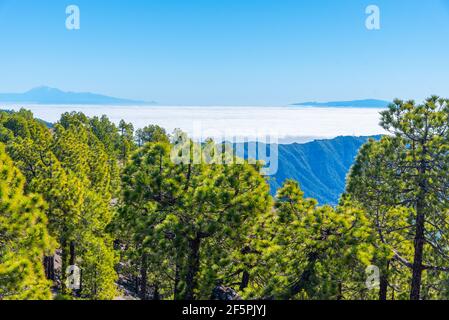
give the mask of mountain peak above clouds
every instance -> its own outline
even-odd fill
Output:
[[[305,102],[292,104],[295,106],[322,107],[326,107],[347,108],[386,108],[391,102],[383,100],[373,99],[366,99],[362,100],[341,101],[319,102]]]
[[[0,93],[0,103],[17,103],[40,104],[65,104],[106,105],[153,105],[157,102],[150,102],[112,97],[104,95],[87,92],[77,92],[63,91],[59,89],[47,86],[40,86],[31,89],[23,93]]]

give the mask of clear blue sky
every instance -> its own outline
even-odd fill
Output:
[[[274,105],[313,100],[321,101],[366,98],[391,99],[395,97],[421,99],[431,94],[449,97],[449,0],[163,0],[132,0],[126,1],[108,0],[0,0],[0,92],[21,92],[42,84],[72,91],[89,91],[127,98],[155,100],[163,104],[214,105]],[[71,4],[77,4],[81,11],[81,31],[68,31],[65,27],[65,7]],[[381,8],[381,31],[370,31],[365,28],[365,8],[372,3]]]

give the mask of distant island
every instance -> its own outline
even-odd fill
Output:
[[[15,103],[38,104],[66,104],[70,105],[74,104],[91,105],[124,105],[128,106],[133,105],[154,105],[158,103],[154,102],[150,102],[126,99],[112,97],[104,95],[87,92],[66,92],[58,89],[45,86],[41,86],[22,93],[0,93],[0,103]]]
[[[383,100],[371,99],[367,99],[363,100],[342,101],[322,102],[310,102],[296,103],[291,105],[298,106],[321,107],[333,107],[344,108],[342,107],[351,108],[386,108],[391,102]]]

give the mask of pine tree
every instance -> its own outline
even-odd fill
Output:
[[[78,181],[80,186],[77,190],[82,190],[82,198],[79,204],[79,215],[76,220],[76,228],[68,243],[64,243],[66,252],[70,252],[69,264],[75,262],[83,270],[81,294],[94,299],[112,299],[117,295],[116,286],[117,275],[115,271],[115,265],[117,261],[113,246],[113,240],[107,229],[113,218],[112,196],[115,192],[112,181],[114,179],[111,173],[117,164],[106,154],[104,146],[85,124],[75,118],[63,118],[62,124],[56,124],[53,150],[64,169]],[[67,258],[63,256],[63,263],[67,262]]]
[[[410,269],[411,275],[409,298],[414,300],[431,297],[439,293],[424,286],[423,280],[433,288],[443,286],[440,273],[449,271],[445,266],[448,253],[447,242],[448,230],[447,225],[448,213],[449,152],[449,105],[448,100],[432,97],[419,106],[413,101],[405,102],[397,99],[382,115],[381,126],[391,134],[378,142],[372,141],[363,148],[350,175],[348,193],[363,205],[369,213],[378,233],[378,241],[389,250],[390,261]],[[404,273],[403,278],[409,275]]]
[[[132,124],[131,123],[127,123],[123,120],[121,120],[119,124],[120,142],[120,146],[121,150],[119,154],[119,159],[126,163],[131,154],[135,149],[134,136],[134,128]]]
[[[115,283],[117,276],[114,268],[116,261],[112,238],[106,230],[113,216],[112,195],[119,192],[113,188],[118,185],[118,169],[117,160],[108,156],[104,146],[90,129],[89,119],[80,113],[64,114],[52,133],[28,114],[13,114],[3,119],[5,123],[10,122],[8,117],[16,118],[27,130],[15,132],[7,128],[8,145],[7,150],[27,177],[26,190],[41,194],[48,204],[45,212],[49,222],[49,231],[57,239],[61,254],[62,265],[58,275],[54,267],[55,256],[45,256],[44,263],[47,277],[52,280],[61,279],[61,293],[68,292],[65,286],[65,271],[68,266],[75,264],[85,269],[82,280],[85,284],[82,291],[76,294],[95,299],[110,299],[116,296]],[[9,126],[15,130],[16,126]]]
[[[150,125],[136,131],[136,140],[139,147],[141,147],[145,144],[150,142],[154,143],[156,142],[160,142],[169,143],[169,138],[164,128],[161,127],[156,125]]]
[[[365,269],[371,262],[374,249],[371,243],[371,230],[364,211],[346,200],[335,209],[328,206],[318,207],[315,199],[306,199],[297,182],[288,180],[278,192],[276,197],[275,210],[270,219],[265,221],[264,232],[256,237],[253,246],[259,254],[259,261],[250,272],[252,277],[261,280],[250,284],[246,290],[246,296],[252,298],[299,299],[361,299],[364,293]]]
[[[47,220],[44,214],[46,205],[38,195],[25,195],[24,190],[25,179],[6,154],[3,145],[0,145],[0,299],[34,300],[51,298],[50,282],[46,280],[42,260],[45,254],[50,254],[54,249],[54,243],[47,230]]]
[[[269,209],[270,200],[267,184],[258,172],[259,166],[252,166],[244,162],[240,165],[232,164],[220,164],[221,156],[228,157],[233,155],[222,155],[210,141],[209,162],[195,163],[188,161],[177,163],[170,157],[177,152],[174,146],[166,143],[147,144],[134,155],[131,162],[124,172],[124,203],[120,217],[121,222],[129,232],[128,239],[132,240],[128,246],[139,252],[138,264],[145,270],[141,273],[143,282],[150,278],[160,279],[152,285],[159,289],[170,281],[171,297],[188,300],[209,298],[216,283],[223,280],[226,258],[236,250],[242,250],[248,235],[248,226],[253,219]],[[191,160],[194,153],[201,154],[201,146],[186,140],[187,148],[193,152],[187,157]],[[163,288],[163,292],[168,292],[169,288]],[[148,269],[152,275],[147,275]]]

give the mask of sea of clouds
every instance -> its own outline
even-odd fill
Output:
[[[122,119],[133,124],[136,129],[151,124],[160,125],[170,132],[177,128],[181,129],[197,140],[203,140],[210,137],[218,141],[224,140],[240,142],[246,140],[260,140],[270,136],[272,142],[287,143],[301,143],[317,139],[333,138],[337,136],[368,136],[385,133],[379,125],[379,113],[382,109],[334,108],[319,108],[288,106],[278,107],[223,107],[217,106],[211,107],[179,106],[140,106],[136,107],[122,106],[92,106],[88,105],[76,106],[48,105],[10,105],[3,108],[18,110],[23,107],[32,111],[36,117],[55,123],[63,112],[80,111],[89,116],[96,116],[107,115],[113,122],[118,123]]]

